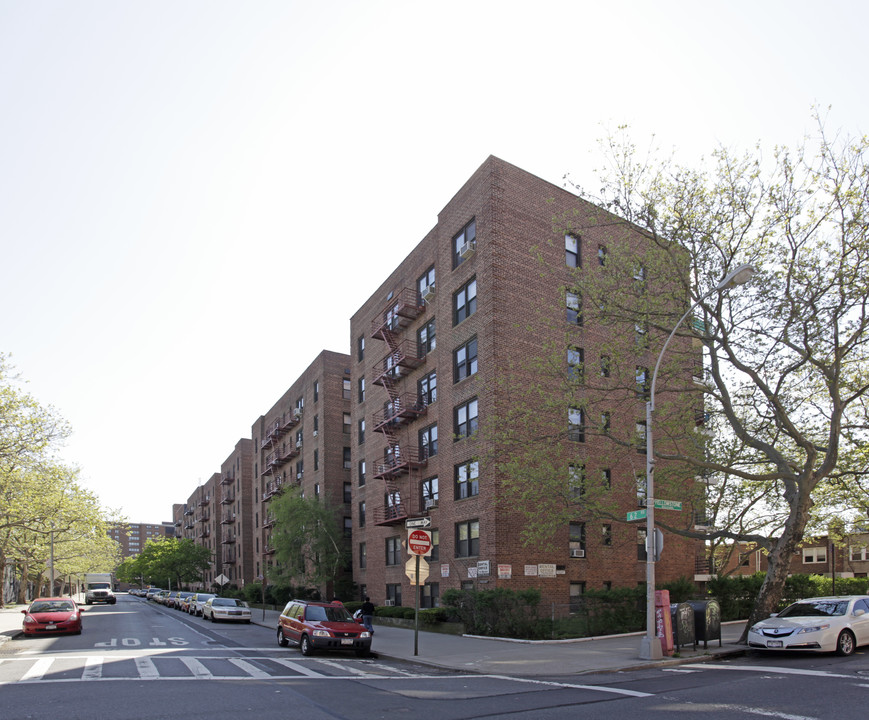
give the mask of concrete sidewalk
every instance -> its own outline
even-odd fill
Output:
[[[414,655],[414,631],[410,629],[376,623],[372,649],[376,656],[415,662],[448,670],[522,677],[561,676],[667,666],[713,659],[744,652],[745,646],[736,644],[744,626],[743,622],[722,624],[722,643],[713,640],[705,650],[700,642],[694,650],[690,645],[679,650],[678,657],[669,657],[659,661],[648,661],[638,658],[643,633],[557,641],[519,641],[471,636],[461,636],[419,631],[416,642],[418,654]],[[23,606],[0,610],[0,645],[21,632]],[[278,611],[254,608],[252,622],[273,630],[277,627]]]

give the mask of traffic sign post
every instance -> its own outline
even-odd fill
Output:
[[[407,520],[406,524],[409,530],[407,544],[408,552],[415,556],[409,560],[406,566],[406,572],[415,588],[414,642],[414,656],[418,655],[419,602],[420,586],[428,576],[428,563],[423,561],[425,568],[425,577],[421,577],[421,556],[430,556],[432,548],[432,536],[430,532],[419,527],[411,528],[410,524],[413,520]],[[430,518],[420,518],[419,520],[428,520],[430,526]],[[414,563],[414,569],[411,571],[411,563]]]

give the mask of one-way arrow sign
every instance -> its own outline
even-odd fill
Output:
[[[430,517],[422,517],[416,518],[407,519],[405,524],[407,529],[418,528],[426,528],[431,527],[432,522]]]

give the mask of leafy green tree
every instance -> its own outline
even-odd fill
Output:
[[[748,623],[776,611],[793,556],[807,532],[824,531],[830,515],[866,507],[869,364],[869,178],[867,137],[829,137],[820,119],[817,133],[795,149],[777,148],[769,158],[758,151],[738,154],[722,148],[713,152],[710,163],[694,168],[638,152],[625,135],[608,139],[599,213],[560,218],[556,229],[596,238],[606,254],[576,270],[573,287],[581,290],[583,311],[600,323],[642,340],[654,358],[687,307],[710,292],[728,272],[748,262],[758,271],[753,281],[739,289],[708,294],[689,321],[680,327],[661,364],[655,398],[656,497],[696,476],[707,491],[694,508],[714,515],[712,532],[694,531],[691,523],[659,513],[659,525],[713,543],[751,541],[768,552],[769,566]],[[544,445],[553,445],[544,421],[540,440],[523,441],[520,427],[501,466],[516,491],[560,498],[571,495],[570,460],[556,457],[547,464]],[[512,397],[511,407],[518,422],[523,422],[522,404],[563,403],[564,387],[551,381],[529,389],[540,397]],[[626,391],[633,383],[633,356],[620,340],[612,342],[613,364],[622,367],[621,385]],[[628,427],[606,429],[595,421],[587,429],[624,451],[633,443]],[[596,512],[606,512],[607,493],[590,477],[584,503]],[[533,370],[554,378],[565,366],[544,353]],[[600,418],[590,386],[597,380],[588,372],[582,396],[591,419]],[[520,489],[530,461],[541,462],[530,471],[543,487]],[[649,241],[641,246],[630,243],[628,229],[640,228]],[[527,431],[532,414],[524,413]]]
[[[281,579],[296,585],[304,583],[318,587],[327,596],[331,594],[344,575],[349,559],[349,550],[341,522],[341,513],[325,498],[321,499],[304,497],[299,488],[291,488],[280,497],[271,501],[270,510],[276,518],[271,540],[275,548]]]
[[[179,589],[183,583],[201,582],[213,559],[212,553],[208,548],[196,544],[192,539],[170,538],[163,538],[156,540],[148,540],[143,549],[136,559],[136,568],[145,581],[164,587],[172,586]]]

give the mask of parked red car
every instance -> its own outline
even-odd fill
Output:
[[[323,603],[300,600],[293,600],[287,604],[278,620],[277,639],[279,645],[285,647],[292,643],[298,645],[303,655],[311,655],[315,650],[352,651],[362,657],[369,655],[372,639],[370,633],[354,619],[341,603]]]
[[[67,633],[82,634],[82,620],[81,616],[84,611],[70,598],[36,598],[27,609],[21,611],[25,616],[23,623],[23,631],[25,635],[31,635],[51,633]]]

